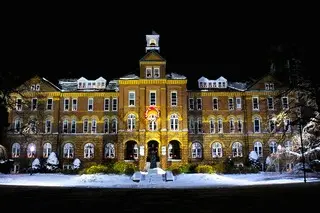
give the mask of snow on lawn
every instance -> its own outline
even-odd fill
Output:
[[[303,178],[302,176],[274,173],[259,173],[257,174],[230,174],[226,175],[210,174],[182,174],[174,177],[174,181],[170,181],[166,182],[161,180],[161,178],[156,180],[146,179],[139,182],[133,182],[131,176],[121,175],[106,175],[102,174],[86,175],[75,175],[53,174],[35,174],[31,175],[27,174],[0,174],[0,185],[13,185],[36,186],[76,187],[86,187],[109,188],[185,188],[208,187],[223,187],[242,186],[266,184],[303,183]],[[308,174],[307,178],[307,182],[320,181],[319,175],[317,176]]]

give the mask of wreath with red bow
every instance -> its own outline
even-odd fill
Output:
[[[160,110],[155,106],[149,106],[146,111],[145,114],[145,118],[147,118],[149,114],[149,112],[154,111],[156,111],[157,115],[158,118],[160,115]]]

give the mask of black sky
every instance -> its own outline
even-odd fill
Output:
[[[201,10],[168,13],[162,9],[160,13],[149,14],[138,16],[141,12],[122,14],[112,13],[112,7],[104,11],[76,11],[47,10],[20,13],[16,11],[6,18],[3,30],[5,51],[4,61],[7,66],[5,70],[9,70],[20,73],[23,78],[27,78],[35,74],[45,77],[54,82],[60,78],[78,78],[82,76],[93,79],[102,76],[108,80],[122,76],[128,73],[134,73],[138,75],[139,59],[145,55],[145,35],[150,34],[153,30],[160,34],[160,53],[167,61],[167,71],[180,73],[187,76],[190,82],[194,82],[202,76],[210,78],[217,78],[221,75],[233,81],[238,80],[245,80],[251,77],[258,77],[267,71],[270,57],[270,47],[284,44],[302,49],[306,46],[305,32],[307,28],[306,19],[286,13],[262,13],[265,15],[259,15],[259,10],[254,13],[236,12],[220,12],[218,8],[207,13]]]

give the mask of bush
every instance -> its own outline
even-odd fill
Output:
[[[117,162],[113,164],[113,172],[117,174],[122,174],[131,175],[136,171],[138,170],[136,165],[132,163],[121,162]]]
[[[214,173],[213,167],[209,165],[198,165],[195,169],[197,173],[207,173],[211,174]]]
[[[103,165],[95,165],[97,166],[92,166],[89,168],[85,169],[85,174],[91,174],[104,173],[108,173],[108,167]]]
[[[180,165],[177,165],[175,164],[170,166],[166,169],[170,171],[171,171],[173,175],[178,175],[182,173],[182,169],[181,169]]]
[[[224,162],[219,162],[217,163],[212,165],[213,170],[217,173],[221,174],[225,173],[226,170]]]
[[[195,163],[192,163],[188,165],[189,167],[189,168],[188,172],[191,173],[196,173],[196,169],[199,164]]]

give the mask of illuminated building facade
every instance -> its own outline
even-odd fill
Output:
[[[26,91],[22,94],[12,94],[16,101],[16,108],[10,111],[9,116],[10,130],[7,137],[7,148],[15,162],[15,171],[26,167],[29,161],[35,158],[46,159],[52,151],[56,153],[64,169],[72,168],[72,163],[77,157],[84,165],[91,162],[102,163],[109,161],[123,161],[136,163],[141,170],[149,168],[150,162],[150,151],[156,152],[157,166],[164,169],[174,164],[197,163],[215,163],[230,157],[234,158],[237,163],[243,163],[249,152],[253,150],[263,159],[271,153],[276,151],[279,144],[290,148],[292,144],[289,138],[282,139],[284,125],[278,125],[275,117],[280,111],[288,109],[292,97],[278,97],[281,84],[271,74],[251,83],[230,82],[222,76],[217,79],[212,80],[202,77],[198,80],[198,90],[188,90],[186,76],[167,72],[166,67],[166,60],[160,55],[159,34],[146,35],[146,53],[139,61],[140,72],[138,76],[133,74],[109,81],[102,77],[94,80],[90,80],[83,77],[79,79],[61,79],[58,86],[45,79],[37,76],[29,80],[24,86]],[[287,118],[282,121],[285,124],[291,121]]]

